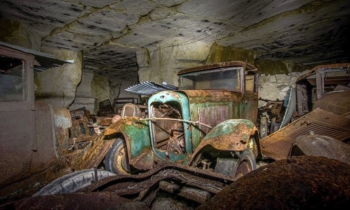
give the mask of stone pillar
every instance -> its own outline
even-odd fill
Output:
[[[110,100],[110,86],[109,82],[108,77],[98,76],[95,75],[93,79],[91,84],[92,96],[96,99],[95,102],[95,108],[93,113],[96,114],[99,109],[99,103],[105,100]]]
[[[69,108],[69,110],[73,110],[82,108],[83,106],[87,110],[89,110],[91,114],[94,113],[95,107],[95,97],[93,97],[92,92],[92,81],[94,77],[94,73],[89,73],[83,72],[82,75],[82,79],[80,83],[77,88],[75,100],[74,101]]]
[[[77,87],[81,80],[82,68],[82,53],[64,50],[58,50],[46,49],[46,52],[56,55],[57,58],[64,60],[74,60],[74,64],[65,64],[59,67],[52,68],[36,74],[35,77],[35,83],[37,87],[35,94],[36,100],[40,100],[45,101],[51,104],[55,107],[63,107],[68,108],[74,100]]]

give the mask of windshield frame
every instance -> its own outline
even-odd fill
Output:
[[[225,90],[243,93],[244,83],[244,76],[243,67],[239,66],[226,66],[228,67],[224,67],[218,68],[205,70],[203,71],[199,71],[191,72],[179,75],[179,90]],[[215,87],[215,85],[211,86],[213,81],[212,79],[214,78],[210,77],[210,79],[207,78],[207,81],[212,83],[208,84],[207,83],[208,88],[184,88],[184,79],[191,77],[196,77],[191,80],[195,82],[195,79],[200,77],[201,76],[206,75],[210,76],[209,74],[226,72],[230,72],[228,71],[235,71],[237,76],[236,81],[236,88],[233,88],[233,85],[231,87],[227,86],[221,88],[219,87]],[[234,83],[234,78],[232,77],[227,80],[233,79],[232,80],[232,84],[235,84]],[[220,83],[219,80],[224,78],[220,77],[222,78],[218,78],[218,83]],[[193,83],[192,87],[196,85],[194,84]]]

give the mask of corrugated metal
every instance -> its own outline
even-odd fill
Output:
[[[147,81],[133,86],[131,86],[126,89],[125,90],[132,93],[142,95],[151,95],[157,92],[165,90],[177,90],[177,87],[163,82],[162,84],[159,84],[152,82]]]

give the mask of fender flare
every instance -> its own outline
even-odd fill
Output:
[[[153,166],[153,161],[150,161],[151,165],[144,162],[140,158],[142,153],[146,153],[151,150],[151,138],[150,134],[148,121],[143,120],[137,117],[127,117],[121,119],[107,127],[103,133],[104,137],[102,138],[106,141],[109,141],[109,139],[114,139],[118,137],[123,137],[127,150],[129,164],[139,169],[149,169]],[[153,157],[146,156],[151,159]],[[142,162],[142,164],[138,163]]]
[[[215,126],[202,140],[194,152],[192,157],[194,157],[205,147],[211,145],[215,150],[228,151],[241,151],[245,150],[248,146],[248,142],[251,136],[253,136],[256,138],[258,131],[254,123],[249,120],[243,119],[231,119],[222,122]],[[259,147],[259,142],[257,138],[257,143]]]

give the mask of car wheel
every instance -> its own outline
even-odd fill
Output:
[[[119,175],[129,175],[130,173],[130,168],[128,160],[127,150],[126,147],[124,139],[118,138],[115,142],[112,147],[108,152],[106,156],[104,161],[106,169],[110,171]]]
[[[57,194],[62,194],[73,193],[90,185],[96,181],[96,177],[98,181],[99,180],[112,176],[115,176],[116,174],[110,172],[105,170],[96,170],[96,176],[95,174],[95,170],[93,169],[84,169],[86,170],[76,171],[71,173],[63,176],[55,180],[49,184],[42,188],[36,193],[32,196],[39,196]]]
[[[239,160],[236,165],[234,169],[234,176],[237,178],[239,178],[256,169],[256,159],[254,154],[251,149],[247,148],[241,154]]]

